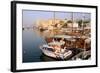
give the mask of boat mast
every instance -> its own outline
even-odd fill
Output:
[[[73,48],[73,42],[72,44],[73,36],[73,11],[72,13],[72,17],[71,15],[72,19],[71,17],[72,24],[71,27],[72,31],[71,34],[72,34],[71,37],[72,35],[71,45]]]
[[[72,34],[73,32],[73,11],[72,13]]]
[[[53,17],[54,15],[53,26],[54,24],[53,29],[53,33],[55,37],[54,25],[55,27],[55,12],[54,10]]]
[[[84,28],[84,24],[85,18],[85,14],[83,14],[82,26],[83,30],[83,34],[81,34],[85,36],[84,31],[85,33]],[[83,57],[84,59],[85,51],[86,51],[85,46],[85,37],[84,40],[84,45],[83,49],[84,49],[83,53]]]
[[[83,14],[82,26],[83,30],[83,36],[84,34],[84,27],[85,15]]]
[[[55,24],[55,10],[54,13],[54,20],[53,24]]]

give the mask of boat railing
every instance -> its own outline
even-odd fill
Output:
[[[83,59],[87,57],[85,56],[87,56],[91,55],[91,51],[90,50],[88,51],[83,51],[76,55],[72,57],[72,60],[76,60],[74,59],[81,58],[82,59],[83,57]]]

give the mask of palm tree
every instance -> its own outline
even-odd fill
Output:
[[[84,21],[80,20],[78,22],[79,27],[82,27],[82,22]]]

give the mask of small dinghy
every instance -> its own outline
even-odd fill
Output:
[[[72,51],[70,50],[64,50],[58,53],[55,53],[55,50],[53,49],[54,48],[47,45],[42,45],[44,46],[40,46],[40,48],[45,55],[56,59],[62,59],[63,60],[68,58],[72,55]]]

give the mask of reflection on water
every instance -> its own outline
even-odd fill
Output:
[[[41,60],[46,62],[47,61],[56,61],[56,59],[51,58],[43,54],[40,56],[40,58]]]
[[[35,29],[31,30],[33,29],[29,29],[27,30],[23,30],[22,39],[23,53],[23,62],[35,62],[48,61],[46,60],[50,61],[54,61],[54,59],[48,57],[42,54],[42,53],[39,47],[41,46],[39,45],[46,44],[46,42],[43,37],[40,36],[40,32]]]

